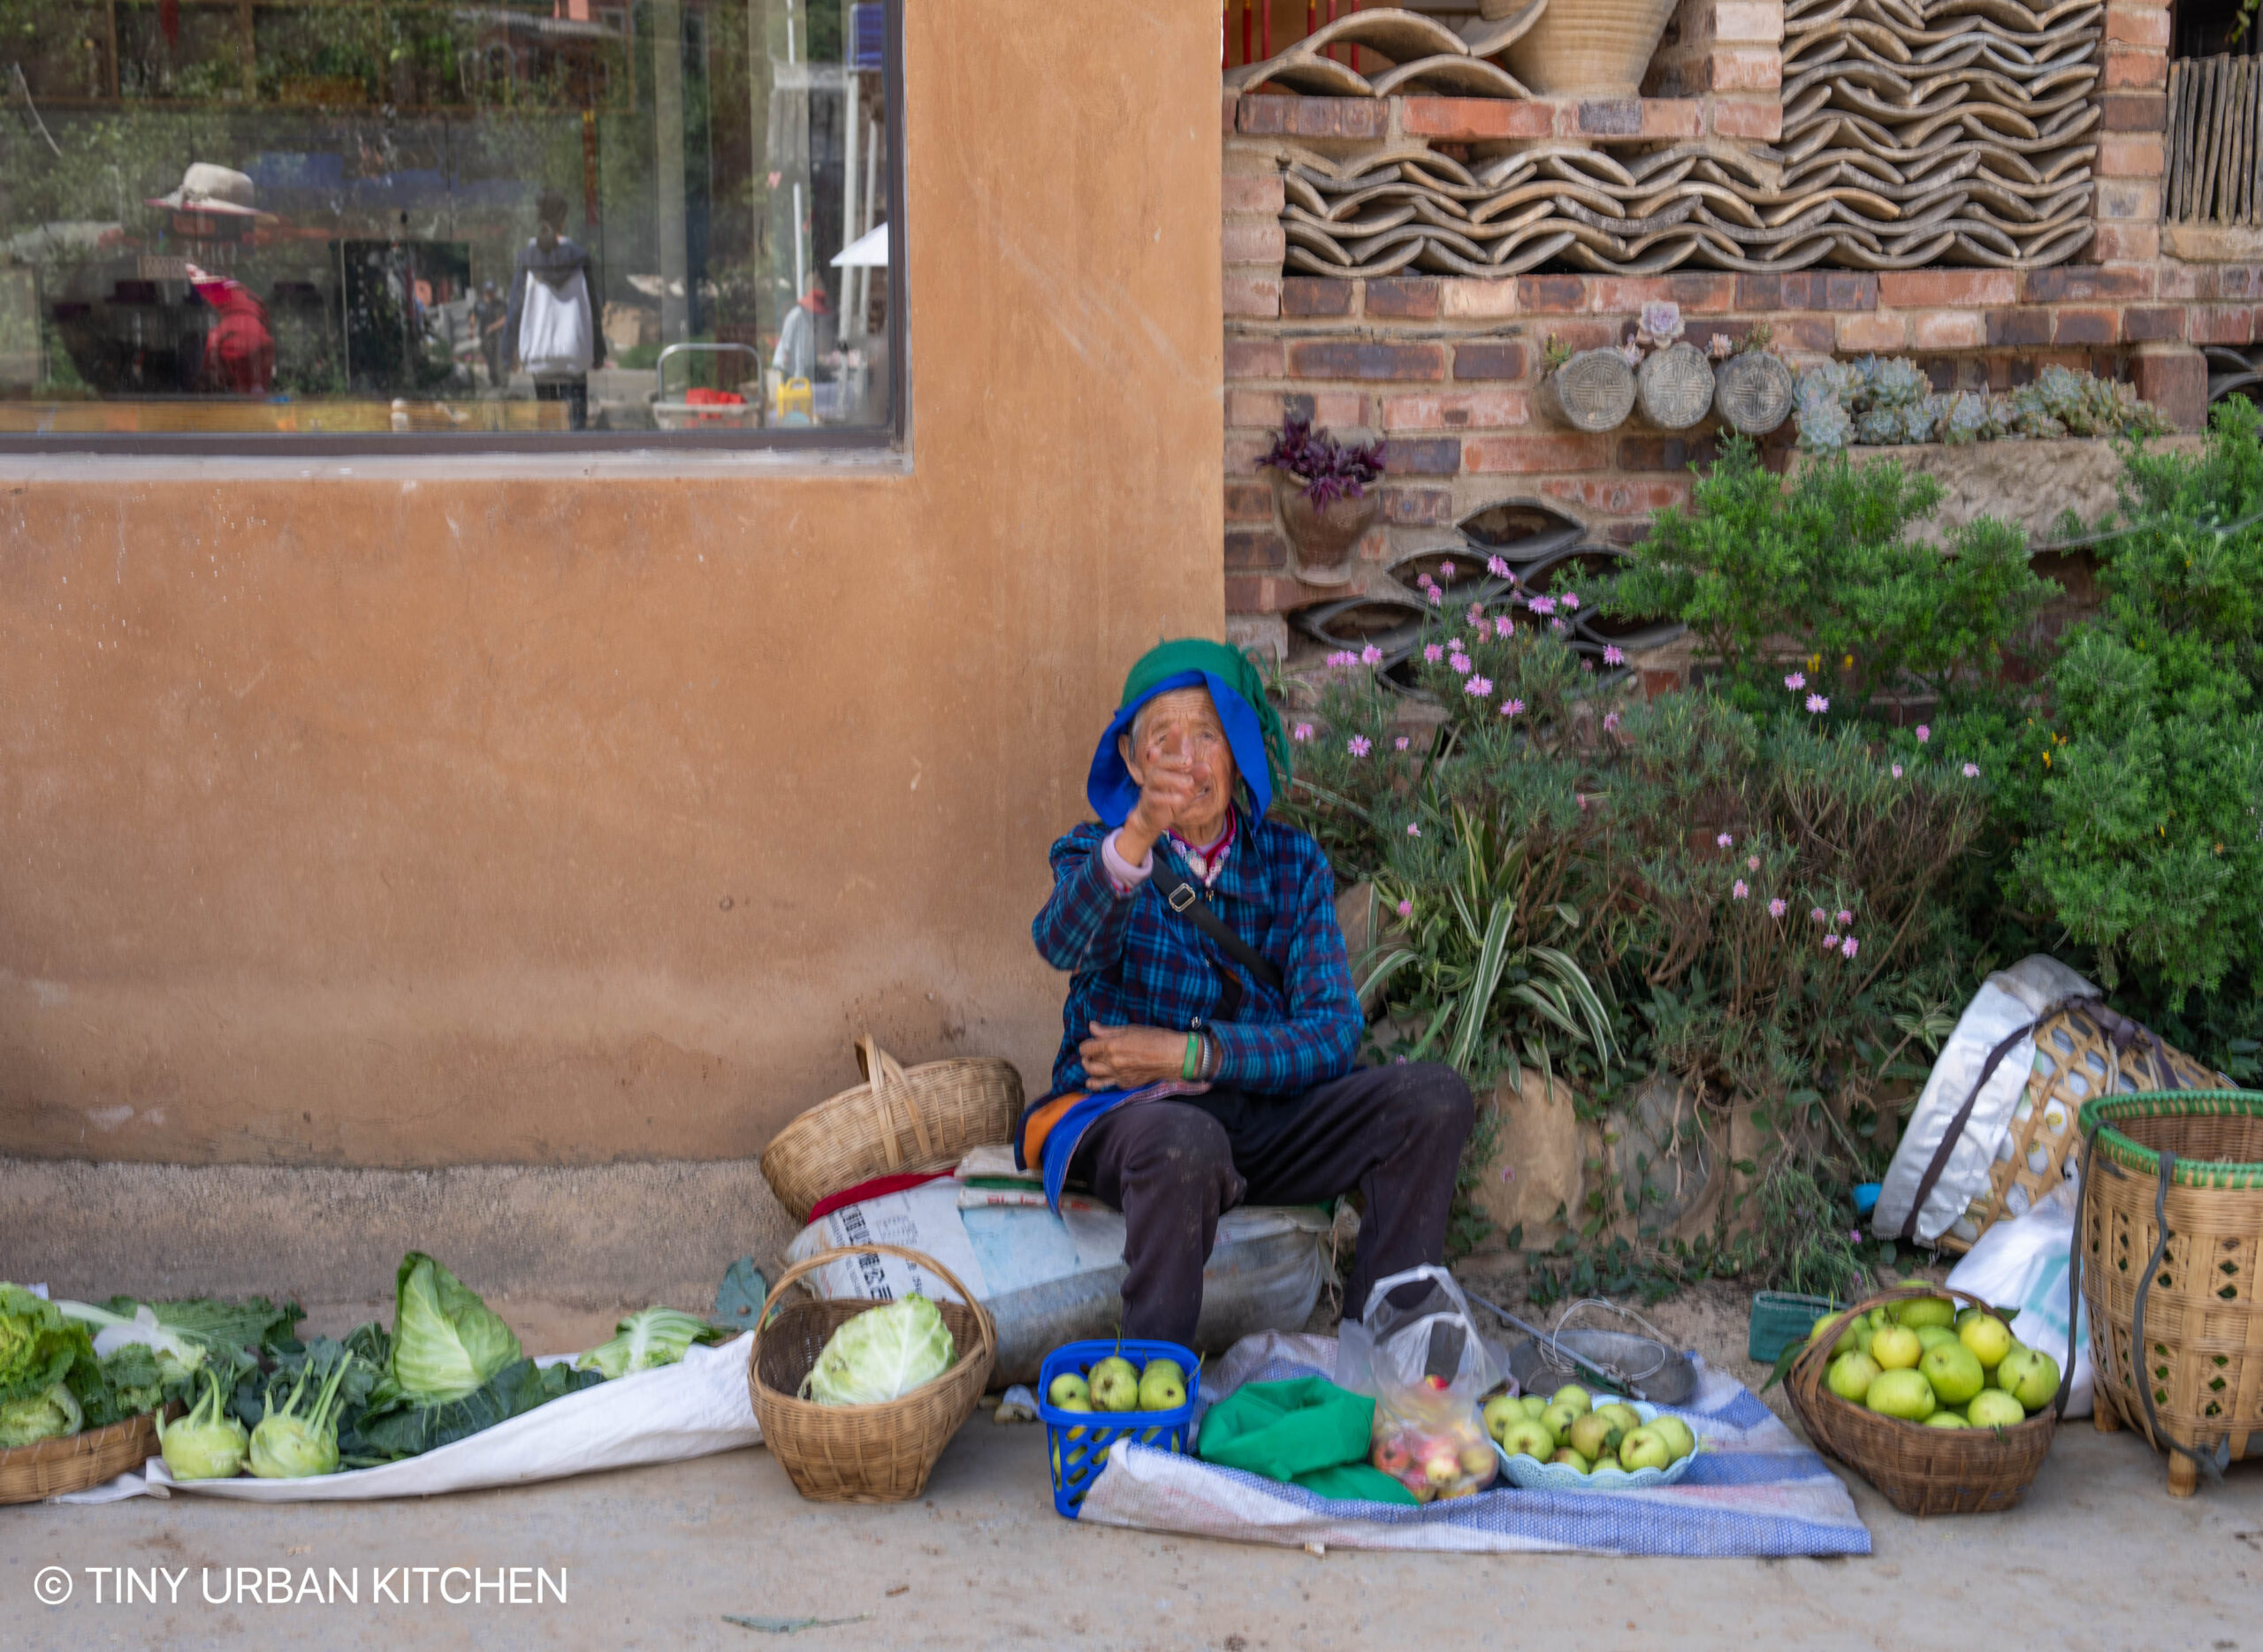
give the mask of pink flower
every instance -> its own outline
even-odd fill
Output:
[[[1347,742],[1347,751],[1355,757],[1363,757],[1370,753],[1371,743],[1368,737],[1361,735],[1353,735]]]
[[[1842,910],[1836,914],[1836,923],[1842,928],[1850,925],[1855,917],[1849,910]]]
[[[1494,629],[1497,636],[1505,640],[1512,636],[1515,629],[1513,620],[1505,615],[1497,619],[1494,623]]]
[[[1559,618],[1551,618],[1549,622],[1550,629],[1553,632],[1563,632],[1566,628],[1565,621]]]
[[[1976,778],[1979,775],[1980,772],[1977,765],[1968,762],[1962,765],[1962,773],[1965,778]]]
[[[1431,575],[1426,571],[1417,573],[1417,583],[1421,589],[1428,590],[1435,588],[1436,582]]]
[[[1810,915],[1812,921],[1817,923],[1826,922],[1827,915],[1824,910],[1818,907],[1812,910]]]
[[[1402,918],[1411,917],[1413,909],[1410,900],[1401,900],[1397,905],[1396,910],[1398,916]]]
[[[1643,351],[1639,344],[1630,339],[1619,347],[1619,354],[1629,366],[1639,366],[1643,357]]]
[[[1545,616],[1552,613],[1555,610],[1556,603],[1554,598],[1544,596],[1534,596],[1528,598],[1528,605],[1532,612]]]
[[[1326,662],[1330,667],[1342,667],[1354,666],[1359,663],[1358,655],[1348,651],[1339,651],[1330,654]]]
[[[1396,738],[1394,744],[1396,750],[1403,751],[1409,748],[1410,741],[1408,736],[1402,735]]]
[[[1731,834],[1722,833],[1717,836],[1717,847],[1725,849],[1732,848],[1733,843],[1733,839]]]
[[[1619,666],[1625,663],[1626,657],[1622,650],[1614,644],[1607,644],[1604,650],[1603,658],[1604,664],[1611,666]]]
[[[1891,773],[1893,778],[1898,780],[1903,777],[1903,767],[1898,762],[1891,765]]]
[[[1917,742],[1921,744],[1928,742],[1931,737],[1931,732],[1929,727],[1925,725],[1919,725],[1915,731]]]
[[[1429,643],[1424,646],[1422,652],[1425,663],[1437,663],[1443,657],[1444,651],[1440,645],[1436,643]]]
[[[1509,565],[1498,554],[1488,557],[1487,567],[1489,574],[1497,578],[1508,578],[1512,573]]]
[[[1582,659],[1580,663],[1581,671],[1591,673],[1596,669],[1596,665],[1594,660],[1590,659]],[[1559,624],[1561,622],[1551,622]]]
[[[1520,698],[1513,697],[1502,703],[1500,709],[1500,715],[1512,718],[1522,714],[1525,710],[1525,703]]]
[[[1465,692],[1474,697],[1483,698],[1489,697],[1494,686],[1491,681],[1481,675],[1471,675],[1464,684]]]
[[[1616,710],[1605,714],[1603,722],[1603,727],[1607,731],[1616,731],[1619,724],[1620,715]]]
[[[1576,592],[1567,592],[1559,598],[1561,605],[1567,613],[1576,611],[1580,605],[1580,599]]]
[[[1749,894],[1749,885],[1741,878],[1733,884],[1732,894],[1733,899],[1742,900],[1748,897]]]
[[[1409,823],[1406,828],[1406,835],[1412,838],[1419,838],[1422,835],[1418,823]]]
[[[1310,741],[1314,735],[1314,726],[1307,722],[1300,722],[1294,725],[1292,731],[1292,739],[1299,742],[1306,742]]]
[[[1442,590],[1434,586],[1428,589],[1428,600],[1432,606],[1441,605],[1444,593]]]
[[[1828,712],[1829,703],[1827,698],[1818,694],[1810,694],[1804,703],[1806,710],[1813,714],[1822,714]]]
[[[1448,662],[1452,669],[1458,674],[1467,675],[1473,669],[1472,662],[1466,655],[1457,652],[1450,656]]]
[[[1454,577],[1455,565],[1450,559],[1442,562],[1440,566],[1440,578],[1450,581]]]
[[[1466,617],[1471,625],[1478,628],[1481,636],[1484,635],[1490,628],[1490,625],[1484,614],[1482,605],[1474,603],[1470,605]]]
[[[1772,918],[1780,919],[1785,916],[1787,910],[1787,903],[1781,898],[1771,899],[1768,904],[1768,910]]]
[[[1760,867],[1761,863],[1759,856],[1754,855],[1748,856],[1747,864],[1749,871],[1756,872]]]
[[[1589,806],[1589,799],[1587,795],[1583,793],[1575,793],[1575,803],[1579,810],[1585,811]]]
[[[1380,665],[1385,658],[1383,651],[1376,645],[1370,643],[1362,648],[1360,658],[1361,663],[1371,666]]]
[[[1840,943],[1840,937],[1835,933],[1826,933],[1822,940],[1822,949],[1827,952],[1836,950]]]
[[[1859,941],[1854,937],[1850,935],[1844,939],[1840,948],[1843,957],[1850,961],[1856,956],[1859,949]]]
[[[1794,672],[1787,675],[1783,681],[1787,690],[1797,692],[1806,688],[1806,679],[1803,673]]]

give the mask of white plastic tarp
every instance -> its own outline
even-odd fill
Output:
[[[1985,978],[1933,1065],[1883,1183],[1873,1218],[1874,1231],[1883,1238],[1901,1236],[1921,1182],[1956,1114],[1974,1091],[1991,1051],[2021,1028],[2030,1025],[2056,1003],[2071,997],[2096,995],[2097,989],[2074,971],[2046,955],[2034,955]],[[1918,1241],[1931,1245],[1962,1217],[1969,1202],[1988,1190],[1991,1167],[2032,1076],[2035,1053],[2031,1033],[2008,1050],[1981,1089],[1960,1137],[1918,1214],[1914,1231]]]
[[[761,1443],[746,1377],[751,1339],[743,1335],[717,1346],[691,1348],[681,1363],[618,1378],[556,1399],[465,1439],[385,1465],[298,1480],[234,1479],[188,1481],[172,1480],[162,1458],[149,1459],[143,1471],[55,1501],[91,1503],[179,1492],[258,1503],[378,1500],[524,1484],[615,1468],[682,1460]]]
[[[2066,1181],[2016,1219],[1990,1226],[1949,1273],[1946,1283],[1998,1307],[2019,1310],[2011,1328],[2022,1343],[2053,1359],[2064,1371],[2070,1341],[2076,1351],[2067,1416],[2087,1416],[2092,1409],[2093,1376],[2084,1313],[2078,1307],[2069,1337],[2069,1269],[2078,1185]]]

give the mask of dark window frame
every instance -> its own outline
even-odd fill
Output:
[[[476,456],[496,454],[568,458],[659,452],[880,453],[907,449],[910,427],[908,354],[907,167],[903,69],[903,0],[885,0],[884,97],[889,133],[888,363],[891,420],[883,426],[769,428],[750,430],[492,432],[454,434],[371,432],[260,435],[240,432],[0,434],[0,454],[103,454],[228,459]]]

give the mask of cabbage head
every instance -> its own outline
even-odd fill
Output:
[[[225,1412],[218,1374],[209,1365],[202,1370],[206,1391],[191,1412],[168,1425],[161,1412],[156,1421],[163,1457],[173,1479],[180,1481],[233,1478],[241,1471],[248,1449],[248,1434],[242,1423]]]
[[[0,1450],[19,1447],[78,1433],[83,1420],[83,1410],[68,1388],[58,1380],[39,1391],[0,1402]]]
[[[599,1370],[607,1380],[640,1371],[680,1362],[694,1342],[710,1344],[722,1340],[729,1333],[688,1312],[656,1306],[636,1312],[617,1322],[615,1336],[583,1355],[576,1362],[576,1370]]]
[[[424,1253],[412,1252],[404,1258],[398,1273],[391,1374],[401,1395],[415,1404],[432,1405],[459,1400],[478,1389],[507,1366],[524,1356],[521,1343],[505,1322],[443,1267]]]
[[[32,1397],[66,1377],[83,1361],[91,1374],[95,1360],[91,1340],[84,1328],[69,1322],[57,1306],[15,1284],[0,1283],[0,1399]]]
[[[823,1405],[871,1405],[895,1399],[945,1374],[954,1359],[954,1341],[936,1306],[916,1293],[900,1301],[869,1309],[843,1323],[827,1341],[802,1387],[802,1397]]]

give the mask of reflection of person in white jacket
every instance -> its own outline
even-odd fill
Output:
[[[773,354],[773,366],[783,379],[813,379],[820,354],[818,318],[830,315],[831,308],[821,282],[813,277],[801,300],[787,313]]]
[[[522,368],[534,377],[537,400],[567,401],[568,428],[582,430],[587,424],[587,374],[604,361],[604,339],[595,323],[587,252],[563,233],[568,207],[563,195],[546,190],[537,201],[537,232],[516,255],[503,338],[514,368]]]

